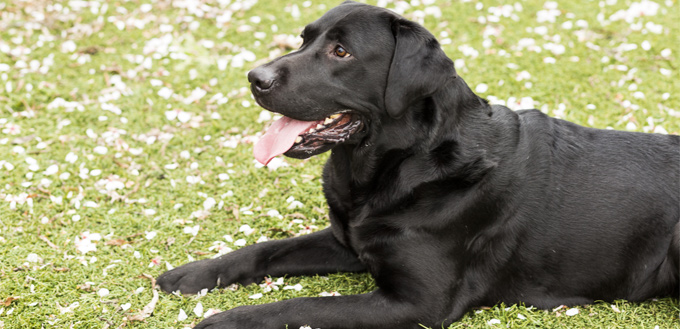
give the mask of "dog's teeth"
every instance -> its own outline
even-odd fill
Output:
[[[308,133],[312,133],[316,132],[316,129],[313,128],[309,130]]]
[[[327,125],[333,122],[334,121],[333,119],[329,117],[330,118],[327,118],[325,119],[323,124],[326,125]]]
[[[299,136],[295,139],[295,143],[299,143],[302,142],[302,138],[303,137]]]
[[[336,114],[334,114],[329,117],[329,118],[334,120],[335,119],[339,118],[339,117],[343,115],[339,113]]]
[[[324,125],[320,124],[319,123],[316,127],[317,131],[318,130],[325,128]]]

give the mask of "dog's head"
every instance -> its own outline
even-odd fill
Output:
[[[285,115],[271,126],[255,148],[255,157],[264,164],[280,154],[296,158],[306,158],[326,151],[341,143],[358,143],[369,134],[376,123],[386,118],[398,120],[413,103],[436,92],[455,72],[452,61],[444,54],[435,38],[421,26],[384,9],[346,1],[306,27],[301,35],[304,41],[300,49],[254,69],[248,75],[252,92],[259,104],[265,109]]]

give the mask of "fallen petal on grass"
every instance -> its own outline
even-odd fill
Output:
[[[152,290],[153,296],[150,302],[145,306],[144,307],[140,313],[132,316],[127,317],[128,321],[145,321],[146,318],[150,317],[155,309],[157,303],[159,299],[159,293],[155,290],[156,289]]]

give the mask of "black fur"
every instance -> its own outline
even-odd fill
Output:
[[[157,278],[159,286],[167,292],[195,293],[204,288],[262,281],[264,276],[303,275],[367,271],[376,279],[378,290],[362,295],[319,298],[299,298],[263,305],[238,307],[208,318],[195,328],[298,328],[306,324],[314,328],[419,328],[419,324],[435,327],[450,324],[474,306],[521,302],[541,308],[625,299],[638,302],[654,297],[677,296],[680,238],[680,137],[592,129],[549,117],[536,110],[512,111],[502,106],[489,105],[468,88],[429,31],[384,9],[346,2],[306,28],[303,48],[252,71],[249,75],[257,101],[266,108],[300,120],[315,120],[348,108],[364,121],[364,128],[342,144],[335,146],[323,172],[323,190],[330,208],[331,227],[307,236],[252,245],[215,259],[198,261],[174,269]],[[331,54],[339,42],[353,57],[340,59]],[[265,76],[272,88],[259,88]]]

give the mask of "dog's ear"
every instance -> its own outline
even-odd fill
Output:
[[[392,23],[392,30],[396,42],[385,90],[385,106],[389,115],[396,118],[401,116],[406,109],[415,101],[431,95],[450,78],[454,78],[456,75],[453,63],[446,55],[435,38],[423,27],[413,22],[397,17]]]

